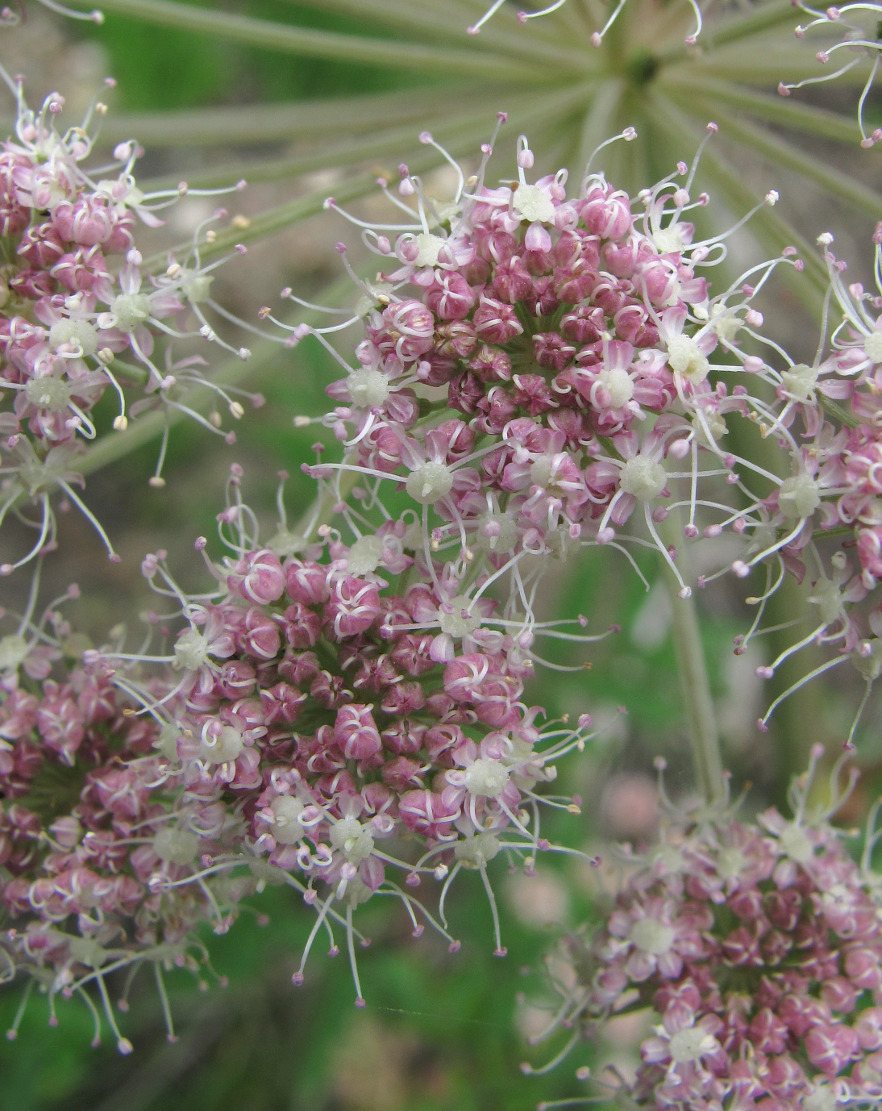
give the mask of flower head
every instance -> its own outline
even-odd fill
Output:
[[[176,202],[188,191],[184,185],[170,192],[145,195],[135,184],[134,166],[142,151],[133,141],[119,143],[97,182],[86,167],[92,152],[91,118],[107,110],[98,104],[83,124],[62,132],[57,125],[65,102],[57,92],[49,95],[38,112],[28,108],[20,82],[13,87],[19,104],[16,132],[0,149],[0,230],[9,262],[0,278],[0,351],[4,403],[0,415],[0,467],[4,476],[0,520],[8,510],[36,503],[40,510],[39,539],[25,561],[50,542],[54,527],[49,497],[55,484],[73,501],[69,478],[56,460],[76,457],[100,432],[91,412],[108,389],[118,397],[118,411],[112,429],[124,432],[130,415],[157,405],[190,413],[214,431],[218,430],[188,407],[184,391],[197,376],[192,370],[176,374],[157,366],[154,349],[157,338],[201,336],[222,344],[206,319],[212,266],[201,265],[197,244],[187,266],[172,259],[164,275],[148,275],[134,240],[142,240],[138,225],[160,226],[158,211]],[[241,416],[242,405],[220,389],[234,416]],[[195,330],[186,323],[193,314],[199,321]],[[112,556],[113,548],[98,526]],[[207,233],[201,225],[196,238]]]
[[[811,769],[792,788],[793,819],[770,809],[755,823],[741,823],[730,812],[690,823],[687,816],[674,817],[665,852],[647,853],[643,866],[627,879],[604,928],[588,943],[574,942],[579,977],[565,1014],[569,1022],[578,1016],[588,1034],[615,1014],[647,1008],[655,1019],[653,1033],[640,1044],[642,1065],[624,1090],[635,1106],[709,1111],[713,1107],[862,1106],[878,1098],[882,975],[882,914],[867,863],[854,863],[828,817],[843,801],[836,768],[830,805],[816,810],[808,802],[815,766],[823,752],[813,751]]]
[[[541,711],[522,700],[531,662],[503,634],[479,629],[494,605],[454,596],[409,553],[419,534],[386,556],[380,534],[347,543],[325,526],[308,551],[283,557],[256,541],[250,513],[239,499],[237,467],[230,485],[231,503],[219,520],[233,555],[218,563],[207,561],[216,588],[191,600],[177,586],[160,552],[144,560],[144,571],[158,592],[176,600],[186,621],[168,655],[143,659],[165,667],[148,683],[120,670],[120,687],[163,727],[164,783],[213,816],[209,822],[178,825],[159,858],[177,866],[171,874],[155,860],[156,844],[142,850],[157,891],[204,883],[204,877],[237,874],[289,884],[317,911],[316,929],[343,923],[352,955],[354,909],[377,892],[398,895],[421,932],[421,915],[449,938],[442,905],[450,883],[461,870],[479,870],[497,915],[485,870],[496,855],[526,855],[528,865],[550,845],[539,835],[534,816],[539,786],[554,780],[556,759],[584,744],[591,722],[582,718],[575,728],[539,726]],[[410,893],[428,878],[442,881],[440,922]],[[129,655],[109,650],[92,654],[109,672]],[[300,983],[311,937],[295,980]],[[496,920],[496,949],[504,952]]]

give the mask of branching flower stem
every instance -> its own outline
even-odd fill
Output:
[[[665,567],[662,576],[671,601],[672,619],[672,635],[683,706],[686,718],[695,778],[705,804],[710,808],[723,803],[727,796],[715,712],[704,651],[701,641],[695,595],[683,598],[678,583]]]

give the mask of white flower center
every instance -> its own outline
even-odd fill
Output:
[[[742,326],[742,322],[735,312],[723,305],[718,304],[713,307],[711,319],[711,325],[716,335],[725,342],[732,342]]]
[[[717,1044],[716,1039],[711,1035],[703,1032],[698,1028],[688,1028],[679,1031],[672,1036],[669,1045],[669,1050],[672,1061],[676,1064],[685,1064],[695,1062],[705,1055],[713,1052]]]
[[[373,835],[356,818],[340,820],[332,826],[329,837],[333,848],[343,853],[349,863],[356,865],[369,857],[374,847]]]
[[[405,484],[407,492],[413,499],[423,504],[432,504],[448,494],[453,484],[453,475],[449,467],[444,464],[430,461],[423,464],[409,474]]]
[[[204,732],[200,750],[200,757],[207,763],[216,765],[234,761],[240,754],[244,746],[244,741],[240,732],[231,726],[224,726],[216,736]]]
[[[300,800],[289,795],[280,795],[273,800],[270,807],[274,817],[273,836],[276,842],[282,844],[292,844],[298,842],[303,835],[304,831],[299,819],[306,805]]]
[[[692,382],[697,383],[704,381],[710,369],[710,364],[695,340],[687,336],[680,335],[671,339],[668,345],[669,364],[674,371],[682,375]]]
[[[812,396],[818,380],[819,368],[813,367],[803,363],[793,365],[790,370],[782,373],[782,387],[787,394],[796,400],[803,401],[809,400]]]
[[[530,480],[532,484],[547,489],[552,480],[554,472],[554,466],[553,459],[547,455],[543,455],[532,462],[530,466]]]
[[[482,868],[498,854],[502,847],[497,837],[490,833],[481,833],[457,842],[454,847],[454,853],[455,859],[462,862],[465,867]]]
[[[178,277],[180,287],[188,301],[192,304],[206,302],[210,296],[210,288],[213,278],[198,271],[182,270]]]
[[[637,920],[633,925],[629,934],[629,939],[638,949],[655,956],[663,955],[669,951],[674,940],[675,932],[672,927],[651,917],[645,917]]]
[[[787,478],[781,485],[778,498],[779,507],[787,519],[800,519],[810,517],[821,503],[821,497],[816,483],[807,473]]]
[[[390,391],[388,379],[379,370],[368,368],[361,368],[352,372],[347,380],[347,387],[352,404],[362,407],[369,408],[380,406],[388,399]]]
[[[347,556],[347,569],[349,574],[357,577],[375,571],[380,562],[383,551],[383,544],[381,539],[375,535],[365,535],[356,540],[352,546]]]
[[[660,228],[653,233],[652,238],[660,254],[675,253],[680,252],[684,246],[684,240],[682,234],[678,225],[675,223],[666,228]]]
[[[721,852],[718,859],[718,870],[721,878],[737,878],[743,874],[746,862],[743,852],[739,848],[730,847]]]
[[[522,184],[515,190],[512,201],[513,209],[526,220],[532,222],[552,222],[555,214],[555,207],[550,197],[537,185]]]
[[[474,796],[496,798],[501,794],[507,785],[509,778],[509,772],[500,761],[488,758],[478,758],[465,771],[464,782],[467,792]]]
[[[84,357],[95,355],[98,349],[98,333],[96,328],[90,323],[84,320],[63,319],[55,322],[51,327],[49,334],[49,345],[56,350],[65,344],[80,349]]]
[[[10,634],[0,638],[0,670],[6,671],[16,669],[28,655],[28,644],[22,636]]]
[[[793,823],[788,823],[779,836],[779,842],[786,855],[792,860],[800,864],[804,864],[811,860],[814,854],[812,842],[801,827]]]
[[[208,657],[208,643],[206,638],[194,628],[182,633],[178,638],[174,647],[175,661],[183,670],[196,670],[204,664]]]
[[[166,827],[155,833],[153,840],[153,849],[160,860],[176,864],[188,864],[195,860],[199,849],[199,839],[197,835],[189,831]]]
[[[479,526],[474,539],[474,546],[481,550],[499,553],[513,552],[519,538],[518,528],[515,518],[507,513],[489,513],[479,520]]]
[[[414,241],[417,247],[417,254],[413,264],[418,267],[435,266],[438,260],[439,252],[446,241],[441,237],[427,233],[421,233],[416,236]]]
[[[619,367],[602,370],[598,376],[598,381],[608,392],[610,396],[609,405],[614,408],[619,408],[632,399],[634,392],[634,384],[626,369]]]
[[[111,300],[110,309],[115,319],[116,327],[125,332],[132,332],[150,316],[150,304],[148,294],[123,294]]]
[[[643,455],[638,455],[625,462],[620,473],[620,487],[624,492],[644,501],[648,501],[660,495],[666,484],[667,478],[666,471],[662,465]]]
[[[451,600],[452,612],[447,613],[442,609],[439,613],[439,624],[442,632],[453,637],[461,637],[472,632],[480,626],[481,622],[480,617],[474,616],[469,612],[470,602],[466,596],[457,596]]]
[[[31,378],[25,388],[25,395],[30,403],[40,409],[51,412],[61,412],[69,405],[72,391],[70,384],[63,380],[52,376]]]

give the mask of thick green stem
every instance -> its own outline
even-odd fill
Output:
[[[691,595],[683,598],[681,585],[665,566],[662,575],[672,606],[672,635],[696,781],[706,805],[711,808],[724,802],[727,796],[714,706],[700,633],[695,598]],[[676,519],[672,517],[658,526],[665,543],[673,545],[682,535],[682,530],[676,529]],[[681,556],[679,563],[682,573],[684,560]]]
[[[698,786],[707,805],[712,806],[722,803],[727,797],[713,702],[710,689],[705,658],[700,637],[695,600],[691,597],[685,599],[679,596],[676,582],[670,574],[664,576],[671,596],[674,646],[684,708],[686,715],[693,763]]]

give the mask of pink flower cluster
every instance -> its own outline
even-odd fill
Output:
[[[70,500],[80,502],[72,487],[83,482],[75,472],[75,460],[101,431],[92,416],[94,406],[109,387],[117,394],[119,406],[113,429],[126,429],[129,394],[137,390],[131,412],[160,403],[186,409],[181,389],[194,376],[191,359],[161,368],[153,361],[156,336],[199,335],[220,342],[203,314],[210,301],[210,270],[193,261],[184,265],[173,259],[160,277],[145,275],[136,237],[139,223],[155,228],[162,223],[155,213],[187,193],[185,184],[172,194],[145,196],[136,184],[133,168],[142,151],[133,141],[119,144],[97,181],[84,166],[94,147],[85,124],[60,133],[54,125],[65,103],[57,92],[50,95],[37,113],[27,108],[19,85],[17,134],[0,148],[0,231],[7,260],[0,283],[0,353],[4,402],[0,415],[0,521],[17,505],[34,503],[41,508],[38,539],[27,559],[52,542],[54,529],[48,494],[60,487]],[[242,405],[226,397],[235,415],[241,415]],[[186,327],[191,316],[197,318],[196,330]]]
[[[221,930],[246,887],[190,884],[177,888],[202,840],[221,835],[224,813],[215,806],[182,799],[166,776],[159,724],[151,717],[137,714],[131,700],[114,685],[112,671],[98,661],[75,666],[55,680],[47,676],[75,635],[57,613],[50,613],[39,644],[27,646],[15,633],[0,640],[5,665],[14,650],[24,671],[43,679],[34,694],[9,666],[3,680],[5,695],[0,711],[0,891],[4,928],[0,949],[8,971],[25,973],[47,994],[53,1024],[57,999],[76,995],[85,1000],[95,1016],[95,1044],[102,1024],[86,989],[97,984],[103,1010],[122,1052],[130,1052],[131,1044],[119,1032],[104,980],[113,971],[148,961],[161,981],[163,967],[200,968],[202,954],[194,929],[209,919]]]
[[[485,551],[492,567],[514,569],[524,554],[553,554],[563,545],[611,543],[639,506],[660,551],[668,551],[654,529],[680,502],[675,495],[677,479],[694,479],[703,473],[698,449],[714,455],[711,471],[735,473],[735,460],[716,445],[727,412],[747,413],[743,390],[710,383],[711,369],[740,370],[743,358],[731,337],[759,315],[748,307],[756,289],[747,283],[712,300],[696,268],[724,250],[717,241],[697,243],[686,213],[708,200],[690,196],[691,175],[682,185],[667,179],[639,198],[644,212],[635,215],[630,198],[596,174],[586,176],[575,196],[567,196],[565,170],[529,183],[525,174],[534,158],[523,137],[519,142],[517,183],[493,189],[480,184],[470,193],[461,187],[449,225],[433,223],[421,183],[402,168],[402,194],[419,196],[423,224],[404,228],[393,242],[383,232],[368,239],[389,262],[369,292],[376,306],[365,318],[365,337],[356,350],[359,365],[328,390],[340,404],[327,419],[349,449],[339,470],[361,474],[373,500],[386,479],[400,481],[417,504],[436,547]],[[691,504],[687,536],[698,535]],[[326,477],[334,464],[324,464],[312,473]],[[462,419],[446,418],[452,408]]]
[[[778,372],[766,365],[756,375],[775,391],[775,405],[755,409],[764,434],[774,438],[790,468],[771,494],[757,502],[734,522],[734,529],[750,539],[746,560],[734,563],[736,574],[747,575],[751,568],[765,564],[767,587],[758,596],[759,612],[750,634],[736,640],[736,652],[743,651],[753,632],[760,627],[763,605],[775,590],[776,562],[799,580],[809,577],[811,611],[803,617],[803,633],[773,661],[756,669],[763,678],[771,678],[780,664],[806,645],[835,648],[817,675],[850,661],[867,682],[867,692],[878,677],[882,628],[882,603],[879,586],[882,576],[882,485],[879,481],[880,435],[880,368],[882,364],[882,225],[874,233],[877,292],[870,292],[858,283],[845,285],[846,266],[830,252],[831,235],[819,237],[830,280],[831,302],[841,314],[839,321],[831,312],[832,335],[823,335],[813,364],[795,363]],[[846,742],[850,745],[867,699],[863,699]],[[760,722],[761,729],[776,705],[791,691],[778,698]]]
[[[648,1007],[655,1013],[653,1033],[640,1044],[642,1063],[628,1091],[636,1106],[694,1111],[762,1109],[780,1111],[795,1107],[875,1106],[882,1097],[882,917],[868,859],[858,866],[848,854],[837,831],[807,807],[810,773],[791,794],[797,813],[788,821],[774,809],[761,814],[755,824],[743,824],[729,816],[679,825],[627,880],[608,919],[579,964],[594,969],[579,989],[581,1014],[590,1032],[597,1018]]]
[[[555,759],[585,743],[591,719],[542,729],[539,709],[522,701],[530,660],[514,652],[509,635],[489,625],[494,606],[487,600],[469,612],[422,569],[407,537],[393,526],[346,545],[326,527],[300,557],[284,524],[267,547],[245,533],[252,516],[238,498],[239,468],[233,468],[231,505],[219,518],[233,555],[211,564],[214,590],[190,599],[178,589],[160,554],[144,559],[144,572],[159,593],[174,598],[186,621],[166,656],[125,653],[116,643],[94,648],[75,633],[54,602],[36,617],[37,580],[26,611],[0,642],[0,900],[7,924],[1,950],[10,969],[30,975],[47,992],[53,1022],[57,997],[81,996],[94,1011],[87,988],[97,986],[106,1020],[127,1053],[104,981],[114,970],[147,962],[161,973],[173,964],[198,971],[203,955],[195,931],[203,922],[224,933],[237,916],[240,901],[269,883],[289,885],[315,910],[317,919],[294,982],[299,983],[314,939],[323,928],[335,952],[334,924],[345,930],[359,1004],[353,911],[377,891],[401,899],[418,937],[427,921],[458,947],[447,929],[443,902],[450,884],[463,868],[480,873],[493,910],[497,953],[504,955],[496,906],[485,868],[496,856],[523,857],[528,869],[550,845],[539,833],[536,787],[555,779]],[[416,890],[426,878],[440,883],[440,912],[421,905]]]
[[[391,527],[347,545],[326,530],[301,558],[255,544],[240,532],[234,556],[210,567],[220,586],[214,593],[190,600],[180,593],[160,555],[147,558],[143,569],[158,591],[178,597],[188,624],[177,636],[163,678],[142,689],[122,671],[117,681],[136,693],[148,711],[163,722],[164,792],[174,783],[188,805],[226,813],[222,844],[211,829],[201,841],[201,818],[186,827],[198,833],[186,862],[193,881],[265,861],[279,881],[286,881],[318,909],[317,925],[344,921],[352,945],[351,911],[378,890],[398,893],[420,933],[415,909],[448,936],[447,931],[410,894],[426,875],[449,883],[462,868],[480,870],[502,851],[526,854],[530,862],[549,845],[538,834],[535,787],[554,778],[554,759],[583,743],[590,719],[581,718],[576,728],[539,729],[540,709],[523,703],[524,677],[532,673],[527,659],[518,664],[508,635],[484,624],[494,609],[489,601],[472,611],[433,582],[408,552],[408,540]],[[223,526],[243,524],[243,506],[235,504],[222,517]],[[109,668],[117,657],[110,650],[92,654]],[[389,867],[401,871],[406,887],[398,888]]]
[[[687,215],[709,199],[691,194],[694,171],[680,163],[675,174],[633,199],[587,171],[574,195],[566,193],[566,171],[529,181],[533,156],[523,136],[518,145],[517,180],[493,189],[485,184],[490,147],[476,179],[461,182],[451,205],[435,202],[420,180],[401,167],[400,196],[416,203],[413,224],[363,226],[365,241],[383,258],[384,270],[362,289],[370,299],[355,367],[328,389],[338,404],[326,419],[346,448],[343,460],[308,467],[347,515],[382,505],[389,520],[402,512],[392,490],[403,489],[422,526],[425,565],[442,562],[461,597],[481,597],[484,582],[507,583],[510,600],[501,612],[533,628],[529,604],[537,581],[553,562],[580,547],[614,546],[627,554],[649,543],[665,558],[684,595],[731,569],[741,578],[765,570],[767,585],[754,593],[758,619],[735,648],[744,651],[785,571],[812,583],[812,604],[794,644],[758,672],[770,678],[785,658],[812,642],[831,647],[827,668],[849,661],[872,683],[878,674],[882,563],[882,485],[880,481],[881,295],[843,282],[844,266],[830,253],[831,236],[819,237],[829,273],[831,310],[812,364],[797,362],[762,332],[761,293],[774,267],[792,256],[755,266],[725,290],[712,293],[699,269],[722,261],[725,235],[698,242]],[[742,421],[758,427],[777,455],[762,465],[728,446],[727,433]],[[708,539],[726,554],[723,565],[694,580],[677,553]],[[294,342],[311,329],[293,331]]]
[[[523,700],[540,633],[583,644],[594,638],[539,619],[534,611],[540,577],[576,548],[655,545],[688,596],[673,543],[733,536],[736,574],[767,568],[769,598],[785,569],[811,578],[818,620],[765,674],[806,643],[823,642],[864,670],[869,685],[882,669],[873,541],[879,520],[878,368],[882,363],[875,299],[841,282],[839,266],[827,250],[832,293],[844,312],[814,366],[796,363],[770,343],[780,370],[738,346],[742,336],[762,344],[757,298],[778,260],[751,269],[731,288],[713,296],[698,269],[725,254],[721,238],[698,242],[687,213],[703,204],[687,166],[633,200],[593,173],[568,197],[565,172],[528,181],[533,154],[519,141],[517,181],[494,189],[483,184],[488,161],[443,214],[403,166],[399,193],[417,200],[414,225],[365,231],[386,270],[370,285],[356,365],[328,389],[336,405],[323,421],[343,444],[342,459],[305,465],[320,494],[299,535],[285,524],[262,543],[234,466],[219,530],[230,555],[208,563],[212,589],[194,596],[180,590],[161,552],[144,559],[144,573],[173,610],[157,620],[159,648],[128,655],[118,644],[85,651],[71,675],[54,672],[70,639],[26,619],[0,645],[5,701],[0,762],[9,776],[7,900],[19,918],[10,959],[30,963],[53,993],[78,989],[120,963],[187,958],[190,927],[206,919],[225,930],[242,896],[274,881],[292,887],[317,913],[296,982],[317,934],[344,928],[359,1002],[353,911],[376,893],[398,896],[419,934],[426,920],[454,944],[443,910],[447,886],[462,869],[478,871],[497,915],[486,867],[498,855],[534,857],[552,846],[540,835],[537,787],[554,779],[556,759],[584,744],[591,720],[541,726],[541,710]],[[877,953],[876,928],[864,913],[871,893],[827,826],[802,822],[766,815],[759,830],[724,819],[695,826],[630,883],[594,956],[604,967],[588,990],[595,1015],[635,1000],[657,1007],[661,1025],[645,1046],[639,1098],[718,1100],[736,1094],[746,1108],[837,1083],[872,1084],[871,1045],[855,1017],[865,1004],[858,953]],[[83,177],[71,194],[40,209],[46,243],[56,235],[70,260],[31,273],[33,319],[8,330],[6,357],[18,381],[7,453],[26,443],[42,468],[76,445],[82,419],[27,410],[29,382],[108,374],[117,341],[153,371],[140,326],[155,316],[130,249],[116,279],[92,267],[131,229],[133,206],[108,188],[87,194]],[[781,452],[777,475],[724,447],[728,420],[751,420]],[[855,932],[833,945],[834,913],[820,897],[831,883],[866,893]],[[54,797],[63,814],[42,806],[42,783],[56,767],[76,769],[75,790]],[[843,550],[828,554],[816,537],[845,527],[862,566],[854,573]],[[175,268],[153,288],[173,316],[183,305]],[[426,876],[442,883],[437,913],[414,898]],[[129,331],[110,318],[129,305],[145,312]],[[74,177],[79,161],[62,141],[55,161]],[[112,356],[89,355],[79,338],[91,330]],[[9,174],[9,227],[14,221],[21,168]],[[50,159],[31,162],[32,193]],[[37,236],[32,205],[20,234]],[[35,122],[36,139],[61,143]]]

